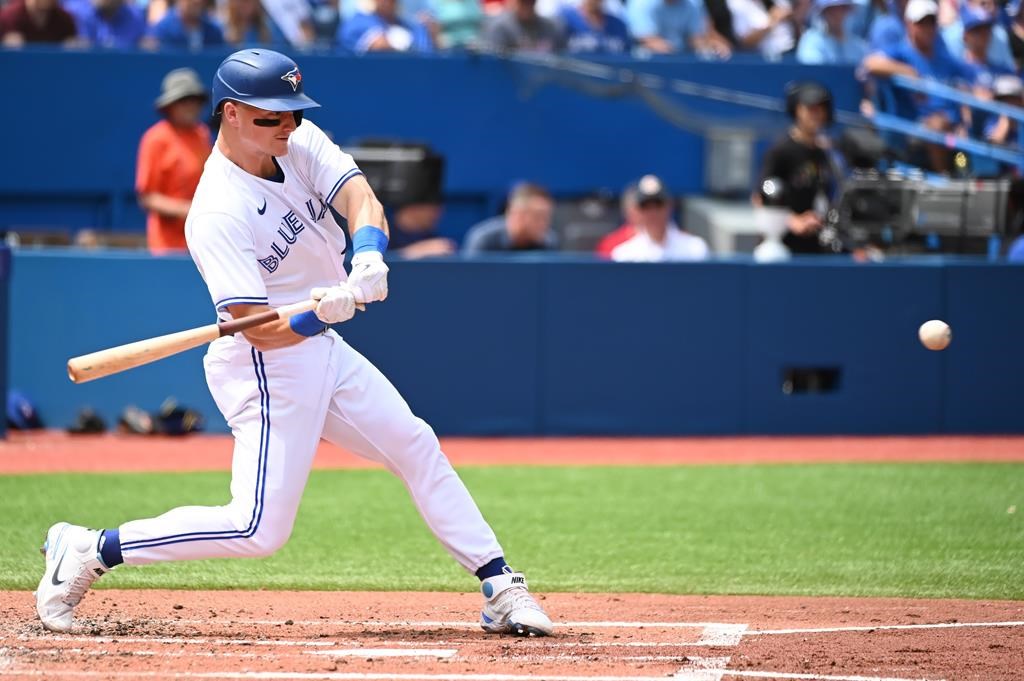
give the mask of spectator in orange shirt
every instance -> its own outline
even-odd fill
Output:
[[[632,238],[636,233],[635,226],[638,222],[637,187],[636,183],[631,183],[621,194],[620,205],[624,222],[620,227],[604,236],[598,243],[595,249],[595,255],[605,259],[611,259],[611,252],[618,245]]]
[[[200,119],[209,94],[194,70],[184,68],[171,71],[163,78],[162,91],[155,104],[164,119],[151,127],[142,137],[139,148],[136,181],[136,190],[140,206],[147,211],[147,240],[151,253],[158,254],[187,250],[184,232],[185,221],[206,160],[212,149],[210,129]]]

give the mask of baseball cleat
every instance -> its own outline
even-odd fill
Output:
[[[546,636],[552,633],[553,625],[550,619],[529,592],[523,573],[516,573],[505,567],[507,571],[500,575],[483,580],[481,590],[485,598],[485,602],[481,615],[481,628],[490,633],[509,633],[521,636]]]
[[[97,551],[100,532],[62,522],[52,526],[47,533],[46,539],[40,550],[45,556],[46,568],[35,593],[37,613],[45,629],[57,632],[67,632],[72,628],[73,608],[80,602],[90,585],[109,570],[101,561]]]

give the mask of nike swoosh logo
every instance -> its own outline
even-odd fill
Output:
[[[63,560],[66,555],[66,548],[65,551],[62,555],[52,576],[52,584],[55,586],[59,586],[67,580],[58,580],[58,576]]]
[[[262,208],[258,208],[257,210],[258,214],[263,215],[266,211],[267,206],[265,197],[264,199]]]

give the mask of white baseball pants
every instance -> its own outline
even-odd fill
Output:
[[[470,572],[504,554],[494,534],[444,454],[432,429],[413,413],[393,385],[376,368],[332,330],[291,347],[264,352],[257,351],[241,337],[224,337],[212,343],[204,361],[209,389],[236,438],[232,464],[231,501],[227,506],[177,508],[155,518],[127,522],[120,527],[121,549],[125,564],[195,559],[268,556],[285,544],[289,537],[320,437],[367,459],[380,462],[403,480],[427,525],[453,557]]]

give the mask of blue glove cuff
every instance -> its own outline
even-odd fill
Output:
[[[353,252],[357,254],[362,252],[371,251],[375,251],[382,254],[386,251],[388,243],[388,236],[380,229],[370,225],[362,227],[355,231],[352,239],[353,245]]]
[[[291,329],[296,333],[300,335],[309,337],[317,335],[323,332],[328,327],[325,323],[317,317],[313,311],[307,311],[290,317],[289,322]]]

